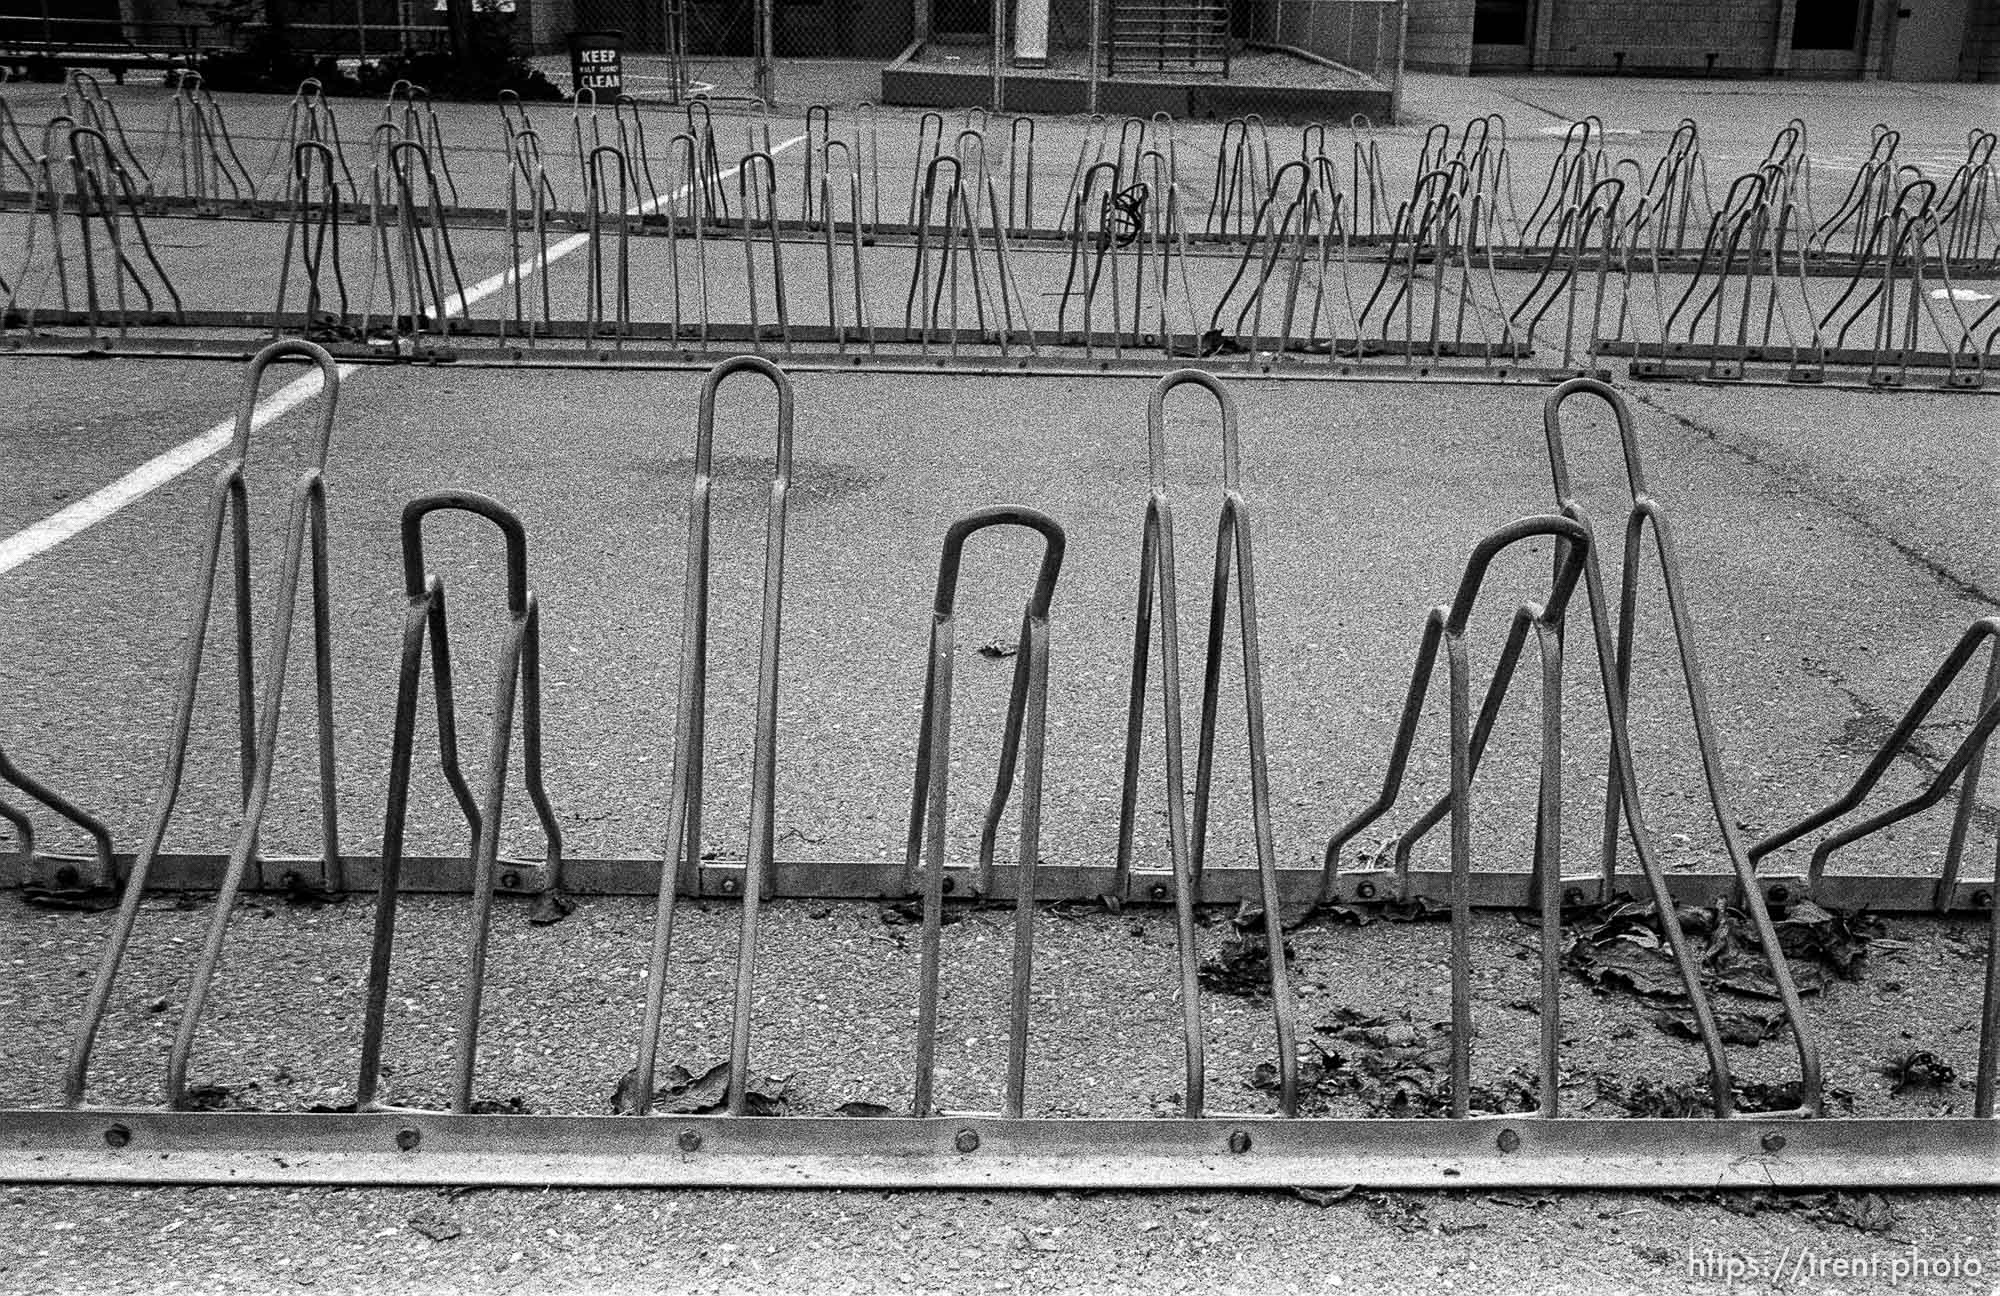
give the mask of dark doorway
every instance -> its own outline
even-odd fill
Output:
[[[992,21],[992,0],[934,0],[932,15],[933,34],[944,37],[990,34]]]
[[[1476,0],[1474,11],[1473,44],[1524,45],[1528,42],[1529,0]]]
[[[1801,50],[1850,50],[1855,47],[1861,0],[1797,0],[1791,47]]]

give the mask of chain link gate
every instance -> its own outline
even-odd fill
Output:
[[[1151,394],[1134,643],[1118,857],[1112,870],[1043,863],[1037,841],[1044,781],[1051,680],[1063,672],[1059,577],[1074,560],[1057,518],[1005,504],[960,518],[943,535],[926,652],[904,645],[924,681],[905,858],[876,864],[780,860],[772,817],[794,419],[811,426],[779,365],[748,355],[717,365],[702,388],[689,481],[688,561],[665,852],[627,862],[568,858],[541,777],[539,626],[528,532],[502,501],[450,489],[413,498],[400,515],[404,624],[381,857],[347,852],[329,809],[318,859],[267,858],[257,840],[275,761],[294,603],[310,580],[322,805],[332,806],[337,736],[326,727],[326,494],[317,465],[295,484],[257,693],[249,570],[233,542],[237,739],[245,812],[229,858],[161,855],[182,774],[224,533],[249,507],[244,478],[259,380],[271,364],[302,359],[323,375],[311,463],[327,465],[340,375],[322,347],[284,340],[262,350],[250,372],[231,458],[215,482],[205,543],[195,551],[190,626],[162,789],[139,858],[115,853],[120,912],[69,1057],[60,1107],[0,1111],[0,1178],[21,1181],[810,1186],[1283,1186],[1991,1186],[2000,1160],[1993,1091],[2000,1058],[2000,919],[1991,882],[1961,878],[1982,760],[2000,718],[2000,620],[1969,628],[1851,791],[1799,823],[1745,844],[1714,768],[1705,785],[1733,872],[1669,877],[1658,861],[1625,722],[1642,557],[1656,560],[1701,761],[1716,750],[1668,509],[1648,488],[1623,397],[1599,381],[1578,378],[1551,392],[1544,411],[1552,510],[1501,527],[1474,546],[1453,597],[1426,616],[1381,795],[1329,840],[1321,867],[1280,868],[1270,847],[1255,570],[1233,399],[1211,373],[1182,369],[1161,377]],[[1987,943],[1972,1115],[1890,1119],[1834,1115],[1771,913],[1787,906],[1862,904],[1893,910],[1984,913]],[[361,1054],[352,1103],[325,1112],[206,1111],[189,1081],[236,894],[259,885],[375,893]],[[770,1054],[753,1033],[762,906],[804,896],[915,899],[919,937],[915,1040],[907,1100],[868,1114],[771,1117],[751,1081]],[[480,1038],[495,894],[533,895],[539,921],[562,922],[579,897],[618,891],[654,897],[648,1002],[611,1115],[521,1115],[480,1096]],[[1449,1058],[1441,1120],[1304,1115],[1296,995],[1287,977],[1285,908],[1428,901],[1448,910]],[[1186,1085],[1177,1112],[1148,1119],[1027,1116],[1037,924],[1045,902],[1089,896],[1174,909]],[[1585,1116],[1561,1096],[1562,1019],[1574,993],[1555,956],[1567,909],[1646,888],[1709,1065],[1707,1114],[1640,1120]],[[713,421],[719,389],[752,373],[773,390],[746,849],[738,863],[706,858],[698,822],[712,679],[707,662]],[[968,540],[1007,527],[1039,541],[975,862],[947,856],[958,614]],[[217,890],[168,1058],[165,1106],[90,1106],[93,1040],[151,885]],[[444,1110],[392,1104],[379,1086],[399,900],[413,889],[468,892],[469,922]],[[718,898],[740,912],[726,1064],[715,1069],[716,1113],[650,1113],[679,901]],[[1203,991],[1192,932],[1195,909],[1241,899],[1262,910],[1249,929],[1276,1029],[1275,1112],[1215,1110],[1203,1094]],[[991,902],[1012,905],[1005,1079],[994,1112],[944,1111],[933,1083],[946,921]],[[1163,409],[1183,386],[1216,401],[1222,457],[1190,817],[1181,710],[1173,502],[1162,471]],[[425,521],[463,512],[498,534],[504,597],[483,797],[459,772],[444,578],[424,556]],[[1677,904],[1717,898],[1747,914],[1795,1051],[1789,1101],[1747,1110]],[[1470,1009],[1474,960],[1492,957],[1474,911],[1525,906],[1540,916],[1536,1100],[1524,1111],[1484,1092]],[[1504,697],[1532,642],[1540,695],[1533,872],[1481,869],[1471,828]],[[1983,651],[1990,655],[1974,725],[1919,794],[1822,838],[1804,875],[1777,873],[1766,858],[1860,808],[1888,760]],[[1609,407],[1631,497],[1616,619],[1570,460],[1578,402]],[[1206,860],[1223,657],[1240,654],[1255,867],[1229,870]],[[1602,858],[1578,873],[1560,859],[1564,729],[1595,710],[1611,732]],[[402,856],[425,659],[429,657],[441,769],[471,846],[468,857],[426,861]],[[1941,876],[1827,875],[1826,856],[1958,793]],[[1365,868],[1342,863],[1345,847],[1396,807],[1412,749],[1440,737],[1418,725],[1442,656],[1449,785]],[[1551,546],[1548,584],[1515,607],[1483,691],[1472,674],[1473,611],[1501,554],[1535,543]],[[1169,869],[1141,868],[1128,857],[1157,624]],[[498,841],[517,717],[525,786],[545,839],[542,859],[504,858]],[[23,837],[9,874],[57,896],[105,883]],[[1599,671],[1584,683],[1565,680],[1566,638],[1581,594]],[[1448,818],[1448,870],[1413,869],[1409,848]],[[91,819],[7,767],[14,784],[95,836]],[[1016,863],[999,862],[1011,820]],[[1628,847],[1642,876],[1618,870]]]

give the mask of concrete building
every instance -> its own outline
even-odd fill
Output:
[[[1408,0],[1406,66],[1418,71],[1692,75],[1939,81],[2000,81],[2000,0]],[[992,0],[771,0],[777,57],[891,58],[918,38],[980,40],[989,29]],[[692,53],[749,54],[757,0],[511,0],[520,43],[534,52],[558,52],[572,30],[620,28],[634,51],[662,49],[669,6],[684,6]],[[396,47],[399,25],[443,22],[440,0],[291,0],[295,22],[317,26],[318,43],[353,54],[354,36],[332,31],[362,16],[373,29],[363,41],[369,52]],[[66,17],[185,22],[208,17],[182,0],[0,0],[0,19],[22,29],[45,10]],[[1088,38],[1089,0],[1041,0],[1046,44],[1058,48],[1082,45]],[[1232,28],[1240,37],[1263,23],[1285,0],[1226,0]],[[1309,7],[1337,11],[1345,0],[1310,0]],[[1208,10],[1215,0],[1165,0]],[[1104,12],[1114,16],[1122,0],[1102,0]],[[1156,13],[1164,0],[1142,0]]]
[[[1407,66],[1420,71],[1763,76],[1931,81],[2000,81],[2000,0],[1427,0],[1411,0]]]

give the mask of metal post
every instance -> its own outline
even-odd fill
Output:
[[[357,43],[357,54],[359,58],[365,61],[367,57],[366,35],[367,25],[365,7],[365,0],[355,0]]]
[[[990,0],[992,33],[992,111],[996,113],[1004,111],[1004,65],[1006,50],[1007,0]]]
[[[1087,112],[1093,116],[1098,113],[1101,60],[1102,0],[1090,0],[1089,13],[1090,34],[1089,47],[1089,67],[1087,85]]]
[[[1395,49],[1394,75],[1392,80],[1389,124],[1393,126],[1399,120],[1403,92],[1408,20],[1408,0],[1398,0],[1398,37]]]
[[[756,94],[759,100],[768,107],[773,103],[772,71],[771,60],[773,45],[773,0],[756,0],[756,17],[757,29],[754,77]]]
[[[684,71],[685,57],[679,23],[677,19],[675,0],[660,0],[660,15],[662,26],[662,42],[670,85],[669,102],[678,103],[685,98],[687,89]]]

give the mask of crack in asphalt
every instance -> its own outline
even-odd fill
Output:
[[[1840,735],[1828,741],[1829,745],[1870,758],[1892,731],[1901,715],[1893,716],[1862,695],[1851,683],[1847,675],[1820,658],[1801,655],[1800,665],[1832,686],[1849,700],[1854,712],[1846,722]],[[1949,730],[1957,727],[1948,722],[1928,721],[1917,727],[1897,755],[1922,774],[1927,784],[1936,781],[1950,758],[1940,753],[1923,739],[1923,730]],[[2000,831],[2000,809],[1982,802],[1974,802],[1973,821],[1982,832]]]
[[[1631,390],[1633,400],[1676,421],[1737,458],[1781,478],[1821,504],[1883,542],[1930,576],[1937,584],[1963,596],[2000,606],[2000,598],[1889,532],[1855,506],[1831,496],[1753,450],[1725,437],[1720,430],[1665,406],[1645,390]],[[1802,657],[1800,664],[1846,697],[1854,711],[1841,735],[1829,744],[1851,750],[1866,748],[1869,755],[1895,726],[1888,713],[1853,687],[1845,675],[1818,658]],[[1947,761],[1916,732],[1896,754],[1930,782],[1938,777]],[[2000,826],[2000,812],[1982,803],[1974,811],[1976,821],[1987,831]],[[1943,727],[1932,723],[1919,728]]]
[[[1721,430],[1666,406],[1643,389],[1628,389],[1634,401],[1667,417],[1710,440],[1729,454],[1778,476],[1816,502],[1863,529],[1916,566],[1938,584],[1958,595],[2000,608],[2000,593],[1956,572],[1915,545],[1891,533],[1855,505],[1842,500],[1750,448],[1726,437]]]

